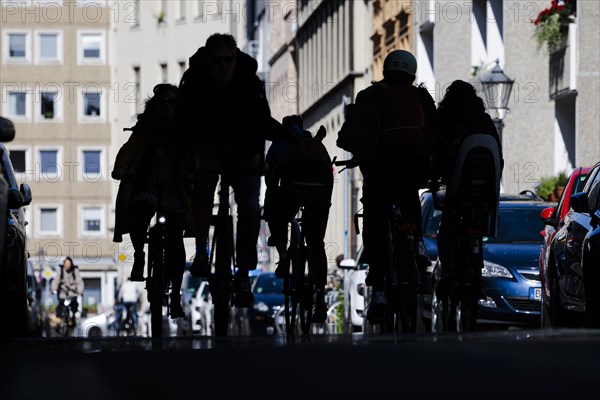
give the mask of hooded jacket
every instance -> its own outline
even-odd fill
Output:
[[[255,59],[236,48],[236,64],[232,82],[225,87],[218,86],[210,79],[208,52],[205,47],[201,47],[190,59],[190,68],[184,73],[179,86],[179,99],[176,111],[176,121],[188,144],[196,150],[198,157],[197,163],[200,169],[207,169],[217,173],[228,170],[240,173],[262,174],[264,167],[265,138],[272,119],[263,84],[256,74],[258,65]]]

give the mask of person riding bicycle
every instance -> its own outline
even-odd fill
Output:
[[[70,307],[74,316],[77,312],[79,307],[77,297],[82,295],[84,290],[84,282],[78,267],[73,262],[72,258],[67,256],[59,266],[60,270],[57,277],[54,278],[51,283],[51,292],[57,296],[58,300],[56,315],[62,315],[64,305],[63,303],[65,299],[71,299],[69,307]]]
[[[446,90],[445,96],[440,103],[436,112],[437,125],[439,128],[437,132],[434,161],[432,169],[434,190],[439,183],[446,185],[451,184],[452,176],[461,144],[469,135],[480,134],[489,135],[494,138],[498,146],[500,160],[500,175],[504,164],[502,153],[502,147],[497,130],[489,114],[485,113],[485,106],[483,100],[477,94],[474,87],[470,84],[461,80],[454,80]],[[437,240],[440,260],[443,266],[450,266],[445,271],[453,271],[452,248],[453,238],[458,232],[458,227],[461,217],[460,210],[461,206],[460,202],[450,196],[447,189]],[[483,268],[482,259],[478,273]]]
[[[131,314],[133,322],[133,327],[134,331],[137,331],[138,320],[137,307],[141,297],[143,289],[139,282],[135,282],[128,278],[128,280],[122,283],[117,296],[117,304],[115,304],[115,319],[113,328],[119,331],[121,324],[120,326],[123,317],[123,313],[127,314],[127,309],[131,310]]]
[[[237,221],[235,247],[236,261],[233,287],[236,307],[249,307],[253,302],[248,272],[256,268],[258,260],[257,245],[260,228],[261,211],[259,201],[261,185],[261,176],[264,172],[264,157],[266,132],[273,123],[263,84],[257,75],[257,61],[239,49],[232,35],[215,33],[208,38],[205,44],[190,59],[190,66],[181,79],[180,88],[181,97],[177,109],[177,121],[179,128],[187,137],[187,145],[193,152],[196,160],[192,197],[196,246],[194,259],[190,271],[193,276],[208,277],[210,272],[207,244],[214,203],[214,195],[220,176],[227,178],[234,192],[234,198],[237,205]]]
[[[122,180],[117,196],[115,221],[114,242],[122,242],[122,235],[129,232],[134,251],[134,260],[130,277],[132,281],[144,281],[145,254],[144,250],[149,223],[159,208],[164,213],[168,222],[168,243],[166,251],[172,288],[170,313],[172,319],[184,316],[181,301],[180,291],[185,264],[184,229],[191,224],[188,198],[186,194],[184,155],[185,149],[177,132],[173,118],[178,91],[176,86],[164,83],[154,86],[153,95],[146,102],[144,112],[140,115],[131,135],[118,152],[112,174],[113,179]]]
[[[372,323],[383,322],[387,308],[387,301],[384,288],[386,271],[389,267],[389,241],[388,236],[391,207],[394,203],[399,206],[403,216],[411,223],[417,244],[417,264],[422,269],[431,264],[423,242],[421,212],[418,189],[426,186],[429,175],[432,141],[435,128],[435,102],[425,87],[413,85],[417,69],[416,59],[410,52],[403,50],[394,50],[385,57],[383,69],[384,79],[359,92],[342,130],[338,134],[337,146],[351,152],[363,175],[363,228],[364,252],[369,255],[369,272],[365,283],[373,288],[372,296],[367,312],[367,318]]]
[[[283,125],[296,133],[297,139],[293,141],[277,141],[272,143],[266,155],[267,172],[265,176],[266,188],[263,218],[267,221],[271,233],[267,245],[275,247],[278,252],[280,260],[275,275],[283,279],[289,272],[290,261],[287,257],[288,223],[303,206],[302,219],[302,231],[305,237],[308,251],[307,258],[310,271],[314,278],[316,293],[315,305],[312,320],[317,323],[324,322],[327,316],[327,307],[324,294],[327,276],[327,260],[324,241],[331,203],[333,184],[333,173],[330,155],[322,142],[326,134],[325,128],[321,126],[314,138],[309,131],[303,129],[303,119],[297,115],[290,115],[283,118]]]

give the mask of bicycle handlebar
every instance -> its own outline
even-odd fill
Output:
[[[357,160],[353,158],[352,159],[344,160],[337,160],[337,156],[333,158],[332,163],[333,165],[338,166],[345,166],[338,172],[341,172],[345,170],[345,169],[349,169],[357,167],[359,165]]]

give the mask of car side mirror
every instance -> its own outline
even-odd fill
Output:
[[[30,204],[32,200],[32,195],[30,186],[26,183],[21,183],[20,188],[20,192],[23,196],[23,206],[26,206]]]
[[[350,258],[346,259],[344,259],[340,262],[339,267],[340,269],[347,270],[351,270],[356,269],[357,265],[355,260]]]
[[[550,207],[543,209],[540,214],[541,219],[545,225],[547,225],[555,227],[557,226],[557,221],[555,215],[556,211],[555,207]]]
[[[588,196],[586,192],[582,192],[571,195],[570,200],[570,204],[574,211],[581,213],[589,213]]]
[[[13,122],[5,118],[1,117],[0,118],[0,142],[9,142],[13,140],[15,135],[15,128]]]

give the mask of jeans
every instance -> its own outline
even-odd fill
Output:
[[[248,270],[255,269],[258,261],[257,244],[260,228],[260,208],[259,199],[261,183],[261,178],[257,175],[228,175],[229,183],[234,192],[234,199],[237,205],[237,220],[235,245],[237,268],[241,270]],[[219,180],[219,174],[196,174],[194,189],[192,193],[192,206],[196,236],[196,253],[206,252],[209,231],[213,212],[215,191]]]

